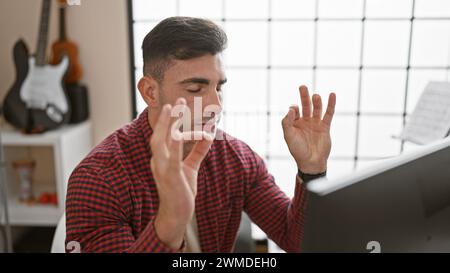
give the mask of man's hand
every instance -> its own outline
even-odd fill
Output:
[[[208,151],[213,141],[213,137],[203,132],[199,132],[202,136],[201,140],[196,143],[188,156],[183,160],[183,138],[179,130],[172,130],[171,113],[172,105],[165,105],[162,110],[150,141],[151,150],[153,154],[150,163],[152,172],[155,179],[159,197],[159,209],[155,221],[155,227],[157,235],[162,242],[173,249],[179,249],[183,241],[185,231],[187,224],[191,221],[195,207],[195,199],[197,191],[197,181],[198,171],[201,163]],[[186,105],[185,99],[177,99],[177,105]]]
[[[296,161],[298,167],[302,172],[310,174],[317,174],[326,171],[328,158],[331,150],[331,145],[330,128],[335,109],[336,99],[336,95],[331,93],[328,100],[328,105],[325,113],[322,119],[322,103],[320,95],[316,94],[312,95],[312,104],[308,90],[306,86],[300,86],[300,93],[302,108],[302,117],[300,114],[298,105],[291,106],[288,113],[282,121],[284,137],[290,152]]]

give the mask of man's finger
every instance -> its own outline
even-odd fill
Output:
[[[158,118],[158,120],[155,126],[153,134],[150,142],[153,154],[157,154],[163,152],[167,150],[166,138],[169,130],[170,124],[170,112],[172,108],[171,105],[167,104],[165,105],[164,105]]]
[[[325,114],[323,118],[323,122],[328,125],[330,126],[334,115],[336,103],[336,95],[335,93],[331,93],[329,96],[327,107]]]
[[[182,121],[181,118],[177,118],[179,119],[174,120],[171,126],[171,130],[167,137],[167,145],[170,146],[170,144],[174,138],[178,138],[181,136],[180,131],[181,133],[180,129],[182,125]]]
[[[290,107],[294,112],[294,120],[299,119],[300,117],[299,106],[297,105],[291,105]]]
[[[322,103],[320,95],[316,94],[314,94],[312,98],[313,104],[313,118],[320,119],[322,118]]]
[[[283,118],[282,122],[282,126],[284,131],[289,127],[293,125],[295,118],[295,110],[291,107],[290,107],[288,112],[284,118]]]
[[[175,131],[180,131],[182,126],[183,124],[184,126],[184,120],[189,119],[190,119],[187,109],[186,102],[187,101],[183,98],[178,98],[176,101],[174,106],[172,107],[170,115],[171,117],[170,119],[171,129],[170,133],[166,136],[167,145],[169,146],[172,141],[173,137]]]
[[[302,109],[302,116],[305,117],[311,117],[311,101],[308,90],[306,86],[302,85],[299,89],[301,101]]]
[[[184,164],[195,170],[198,170],[202,161],[206,155],[210,148],[212,143],[213,143],[213,138],[211,135],[204,132],[198,132],[202,134],[203,139],[195,143],[191,151],[184,161]]]
[[[187,111],[186,100],[183,98],[178,98],[172,108],[171,113],[171,122],[172,124],[176,122],[175,121],[179,120],[180,118],[185,119],[187,118],[190,119],[190,117],[184,116],[188,114]]]
[[[176,130],[177,131],[172,132],[170,145],[169,146],[169,150],[170,154],[169,157],[170,163],[170,167],[174,169],[174,170],[178,170],[181,166],[182,159],[183,141],[180,131]]]

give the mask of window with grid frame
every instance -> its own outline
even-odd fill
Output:
[[[332,127],[333,149],[330,157],[328,175],[332,176],[352,171],[356,167],[366,166],[377,160],[397,155],[411,146],[394,139],[392,135],[398,135],[428,81],[448,81],[450,77],[450,1],[443,0],[210,0],[129,0],[131,40],[134,60],[132,72],[137,81],[142,75],[142,53],[140,48],[144,36],[161,20],[167,17],[180,15],[209,18],[225,29],[229,39],[229,45],[224,54],[225,68],[228,80],[224,90],[224,113],[220,127],[232,135],[246,142],[264,158],[277,183],[289,196],[293,195],[296,166],[289,153],[282,135],[281,120],[291,104],[299,104],[298,86],[304,83],[314,92],[326,97],[330,91],[337,93],[337,108]],[[132,82],[135,99],[135,114],[141,112],[146,106]]]

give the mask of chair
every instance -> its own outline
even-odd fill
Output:
[[[53,239],[51,250],[51,253],[65,253],[65,248],[66,228],[66,217],[65,212],[60,219],[57,226]]]

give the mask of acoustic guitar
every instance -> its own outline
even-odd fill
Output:
[[[58,41],[54,42],[52,46],[52,56],[50,64],[56,65],[61,62],[64,56],[68,56],[69,60],[69,69],[63,81],[67,84],[74,84],[78,83],[81,78],[83,74],[82,68],[79,63],[78,52],[78,46],[73,42],[68,39],[66,33],[66,8],[67,4],[66,0],[58,0],[60,5],[59,10],[59,37]]]

